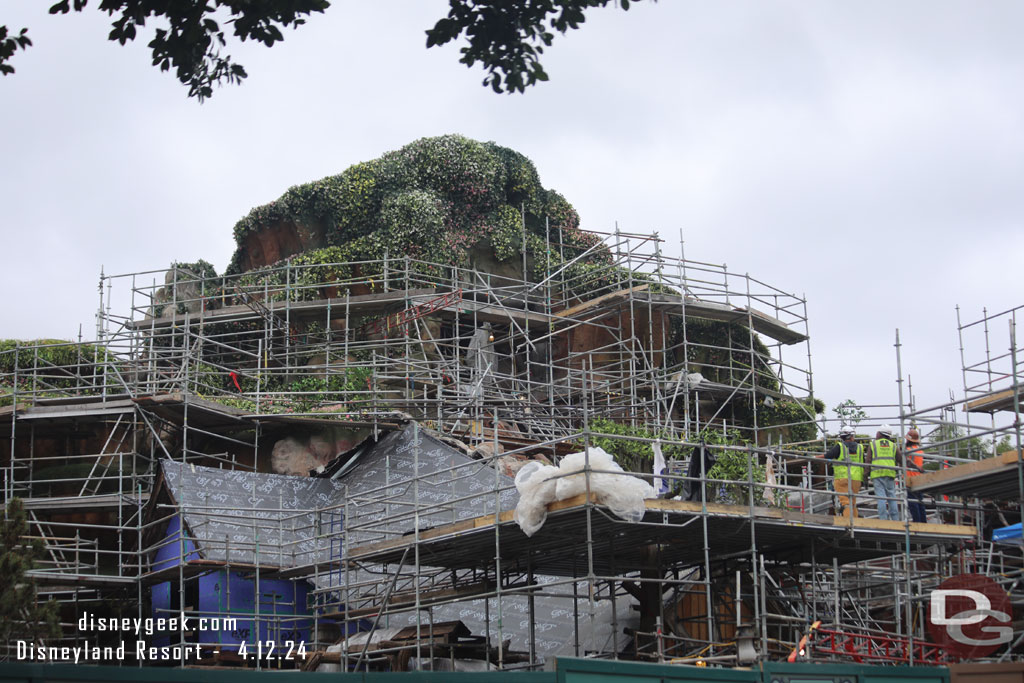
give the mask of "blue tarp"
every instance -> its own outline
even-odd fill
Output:
[[[1012,525],[994,530],[992,537],[992,541],[996,543],[1019,545],[1024,545],[1024,538],[1022,538],[1022,523]]]

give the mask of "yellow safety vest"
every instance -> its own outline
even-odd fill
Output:
[[[839,444],[840,448],[840,456],[834,461],[833,468],[833,474],[835,479],[849,479],[863,481],[863,467],[859,466],[864,460],[864,448],[862,444],[857,444],[855,451],[851,452],[846,443],[841,441]],[[852,463],[849,465],[838,463]]]
[[[871,441],[871,452],[872,456],[870,478],[872,479],[884,477],[891,477],[895,478],[897,474],[895,457],[896,453],[896,444],[888,439],[882,438]]]

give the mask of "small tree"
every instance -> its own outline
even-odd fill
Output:
[[[26,575],[43,551],[40,541],[26,539],[29,529],[26,512],[20,499],[12,497],[5,509],[5,517],[0,523],[0,638],[8,644],[15,640],[38,642],[48,638],[60,637],[58,605],[52,600],[42,605],[38,603],[35,581]]]
[[[992,455],[999,455],[1006,452],[1015,450],[1014,441],[1010,435],[1004,435],[999,440],[994,447]]]
[[[930,452],[941,457],[951,457],[965,459],[979,460],[988,457],[992,454],[992,444],[981,437],[961,438],[967,435],[965,429],[955,424],[943,421],[926,439],[931,446]],[[945,443],[953,440],[953,443]]]
[[[851,399],[846,399],[833,408],[833,410],[842,425],[848,425],[854,428],[862,421],[867,418],[866,412],[861,409],[858,404]]]

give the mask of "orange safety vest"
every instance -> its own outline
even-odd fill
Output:
[[[919,445],[912,447],[908,446],[906,450],[906,455],[908,459],[908,463],[907,476],[917,476],[922,473],[909,466],[911,462],[919,468],[923,469],[923,451]]]

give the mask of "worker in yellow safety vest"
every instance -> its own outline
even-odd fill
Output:
[[[893,520],[898,521],[900,517],[896,492],[897,461],[902,458],[902,451],[893,439],[893,430],[889,425],[884,425],[876,432],[876,438],[871,441],[867,462],[870,472],[870,478],[877,501],[878,518],[884,520]]]
[[[836,444],[825,453],[825,458],[833,462],[833,487],[838,497],[838,511],[840,515],[848,517],[859,517],[856,505],[856,495],[860,490],[864,476],[862,464],[864,460],[864,446],[856,442],[854,430],[851,426],[845,426],[840,429],[840,442]]]

